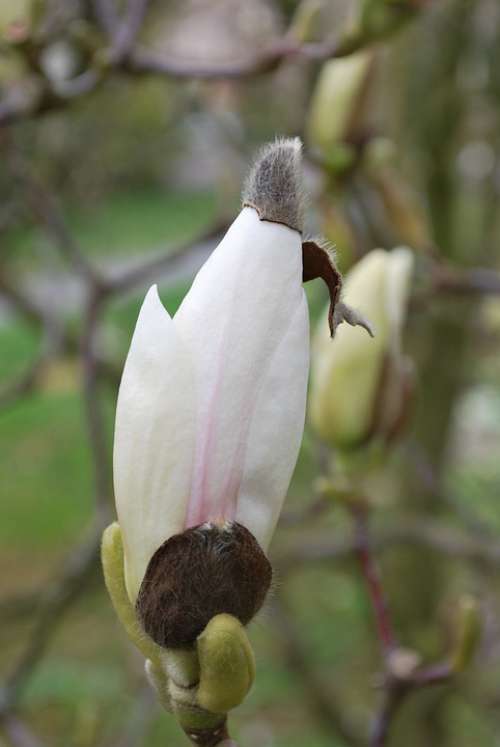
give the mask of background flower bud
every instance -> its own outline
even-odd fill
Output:
[[[311,146],[320,151],[322,155],[333,168],[350,165],[349,160],[355,157],[354,149],[349,142],[356,130],[364,107],[373,59],[373,54],[368,51],[363,51],[348,57],[332,60],[323,65],[311,102],[308,124],[308,139]]]
[[[347,303],[357,309],[374,326],[375,338],[368,341],[361,330],[342,325],[332,342],[325,331],[324,317],[320,320],[313,341],[311,368],[310,417],[313,426],[322,438],[341,449],[351,449],[361,446],[376,436],[386,440],[392,435],[404,413],[408,387],[408,362],[401,352],[401,336],[407,305],[414,257],[409,249],[400,248],[391,252],[375,250],[366,255],[351,271],[346,278],[344,297]]]
[[[17,2],[7,3],[0,3],[0,37],[4,40],[15,42],[23,38],[28,31],[30,25],[33,1],[29,0],[17,0]]]
[[[320,26],[322,5],[320,0],[303,0],[297,7],[293,17],[290,29],[290,35],[299,42],[305,42],[312,41],[320,31]]]
[[[455,648],[452,658],[452,667],[454,671],[458,673],[465,670],[476,652],[481,635],[481,619],[478,601],[473,597],[469,595],[463,595],[460,600],[457,612],[457,636]]]

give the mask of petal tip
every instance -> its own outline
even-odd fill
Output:
[[[144,298],[139,316],[141,317],[144,312],[155,313],[159,316],[169,315],[159,295],[158,286],[156,283],[151,285]]]
[[[158,289],[158,285],[155,283],[151,285],[146,294],[144,300],[149,300],[160,301]]]

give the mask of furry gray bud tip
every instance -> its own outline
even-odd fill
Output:
[[[260,152],[247,179],[243,192],[242,198],[243,206],[255,208],[261,220],[269,221],[283,224],[302,233],[303,217],[303,195],[301,165],[301,153],[302,143],[298,137],[288,139],[278,139],[273,143],[266,145]]]

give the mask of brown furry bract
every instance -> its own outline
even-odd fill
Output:
[[[214,524],[204,524],[187,530],[168,539],[155,553],[150,561],[138,595],[136,610],[145,632],[159,645],[166,648],[183,648],[192,646],[211,618],[220,613],[228,613],[239,619],[242,624],[247,624],[262,606],[272,580],[272,567],[252,533],[239,523],[227,523],[222,526]]]
[[[334,336],[335,326],[334,314],[336,305],[339,300],[342,286],[342,279],[340,274],[335,265],[333,252],[328,247],[317,242],[309,240],[302,243],[303,268],[303,281],[304,283],[317,278],[322,278],[328,287],[330,298],[330,304],[328,318],[330,333],[332,337]]]

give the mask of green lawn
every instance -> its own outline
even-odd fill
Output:
[[[163,247],[168,244],[194,239],[214,218],[216,210],[215,194],[208,192],[186,193],[173,192],[167,189],[150,188],[142,190],[130,190],[113,194],[101,201],[83,206],[72,204],[64,205],[64,216],[70,230],[84,251],[90,256],[102,258],[136,255]],[[3,239],[3,247],[13,260],[30,270],[38,265],[43,250],[50,255],[54,254],[51,239],[38,224],[12,229]]]

